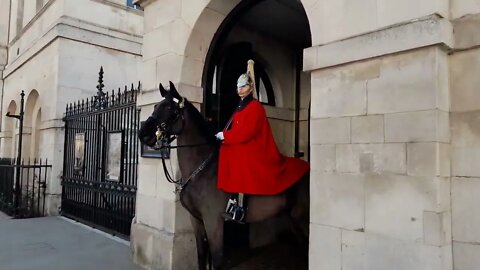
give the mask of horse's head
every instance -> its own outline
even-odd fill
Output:
[[[171,140],[172,136],[177,136],[182,132],[184,119],[183,116],[184,105],[185,100],[180,96],[173,83],[171,81],[169,91],[164,88],[162,84],[159,85],[159,89],[162,97],[165,97],[162,101],[155,105],[154,110],[150,117],[143,123],[139,131],[139,139],[145,144],[151,147],[156,145],[157,141],[161,141],[169,143],[168,140]]]

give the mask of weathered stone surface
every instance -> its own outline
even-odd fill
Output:
[[[450,212],[440,212],[424,211],[423,216],[423,225],[424,233],[423,240],[425,244],[430,245],[436,246],[451,245],[451,239],[452,235],[451,226],[451,216]]]
[[[336,228],[314,224],[310,224],[310,237],[309,260],[309,269],[330,270],[341,270],[342,259],[341,250],[341,230]]]
[[[438,44],[444,44],[453,49],[453,32],[451,23],[446,19],[431,16],[425,19],[417,20],[378,31],[326,44],[326,45],[317,46],[317,57],[315,64],[314,70],[362,60],[385,55]],[[313,38],[315,38],[315,28],[312,28]],[[319,43],[312,42],[315,46]]]
[[[180,82],[182,74],[181,70],[184,59],[183,57],[178,55],[174,53],[169,53],[156,58],[157,73],[156,77],[157,83],[161,83],[165,86],[169,84],[169,81],[176,83]]]
[[[165,1],[151,1],[147,8],[145,8],[144,15],[145,19],[144,26],[144,32],[147,33],[154,29],[173,21],[181,16],[181,7],[182,1],[176,0],[167,0]]]
[[[350,125],[351,119],[348,117],[343,117],[339,118],[313,119],[311,121],[311,144],[327,144],[346,143],[350,143]]]
[[[422,176],[450,176],[450,164],[451,160],[450,156],[450,145],[443,143],[409,143],[407,146],[407,172],[409,175]]]
[[[400,143],[396,144],[358,144],[336,145],[336,167],[338,172],[345,173],[363,173],[372,172],[379,173],[383,172],[398,173],[405,173],[406,169],[406,149],[405,144]],[[366,163],[371,163],[371,166]]]
[[[449,182],[445,179],[432,177],[412,177],[401,175],[367,175],[365,183],[365,230],[372,233],[386,235],[390,237],[410,241],[420,241],[424,238],[423,223],[423,219],[424,211],[440,212],[449,210],[449,193],[443,191],[448,187]]]
[[[142,60],[147,61],[160,56],[164,55],[173,51],[171,36],[172,34],[173,22],[170,22],[154,29],[148,32],[143,35],[143,39],[144,43],[142,47]],[[157,41],[161,40],[161,42]]]
[[[378,18],[378,24],[384,26],[391,25],[396,23],[410,21],[414,19],[426,16],[433,14],[439,14],[443,17],[448,18],[450,10],[449,9],[449,0],[431,0],[423,1],[408,0],[404,1],[383,1],[377,2]]]
[[[468,15],[464,17],[457,19],[453,21],[454,32],[455,42],[455,48],[460,49],[464,49],[471,48],[480,44],[480,31],[479,27],[480,23],[480,16],[477,12],[477,14]]]
[[[436,48],[429,48],[382,58],[381,71],[379,78],[369,80],[367,85],[368,93],[368,114],[378,114],[400,112],[437,109],[448,111],[449,107],[448,98],[448,87],[445,87],[438,82],[444,77],[448,77],[448,72],[442,72],[448,70],[447,54]]]
[[[443,268],[444,264],[444,260],[448,262],[448,251],[449,247],[440,247],[424,245],[420,243],[412,241],[404,241],[388,236],[371,234],[367,233],[366,241],[367,243],[367,265],[365,269],[372,270],[377,270],[392,269],[392,265],[396,269],[411,269],[434,270],[443,269],[447,270],[449,268]]]
[[[466,51],[453,54],[450,59],[450,65],[451,88],[450,92],[451,100],[451,110],[455,112],[462,112],[467,111],[480,110],[480,102],[477,101],[480,99],[480,91],[478,91],[478,87],[480,84],[480,77],[476,71],[480,69],[480,48]],[[468,35],[472,37],[476,35]],[[480,18],[479,20],[479,26],[480,24]],[[480,30],[480,27],[476,28]]]
[[[480,218],[478,214],[478,206],[480,202],[480,196],[478,196],[480,189],[480,178],[464,178],[454,177],[452,183],[452,216],[453,236],[453,240],[465,242],[473,242],[477,243],[480,242],[480,232],[478,229],[480,226]]]
[[[364,187],[365,177],[361,175],[341,174],[326,174],[315,171],[311,171],[311,208],[310,219],[312,223],[325,225],[353,230],[364,229],[365,201]]]
[[[153,249],[153,237],[155,230],[144,225],[139,223],[133,223],[131,231],[130,245],[133,252],[133,259],[135,263],[145,268],[149,268],[153,259],[152,255]]]
[[[401,113],[389,114],[385,115],[385,142],[443,142],[448,143],[450,139],[449,116],[447,112],[436,110],[431,110],[429,111],[424,111]]]
[[[189,233],[172,234],[141,223],[134,223],[132,227],[131,246],[133,253],[134,262],[147,269],[163,269],[170,270],[177,269],[184,270],[195,269],[196,265],[194,246],[194,241],[193,234]],[[185,258],[192,258],[186,261]]]
[[[319,87],[314,76],[312,79],[312,87],[316,88],[316,90],[312,92],[312,108],[316,108],[312,112],[312,117],[319,117],[317,118],[329,117],[365,115],[367,108],[367,101],[366,84],[364,81],[352,83],[342,83],[338,84],[335,82],[327,83],[327,85]]]
[[[431,0],[420,2],[410,0],[401,2],[389,1],[377,2],[372,0],[366,1],[361,4],[347,0],[335,1],[326,0],[314,1],[307,0],[305,5],[307,14],[311,27],[313,45],[325,44],[350,37],[360,35],[377,29],[381,29],[391,25],[435,14],[440,14],[444,17],[448,17],[449,13],[449,2],[446,0]],[[341,23],[347,20],[352,23],[347,24]]]
[[[366,245],[367,245],[366,241],[365,232],[359,232],[346,230],[342,230],[342,266],[341,270],[368,270],[365,265],[367,264],[366,259],[367,252]]]
[[[451,2],[450,0],[451,12],[451,18],[454,19],[459,18],[465,15],[469,14],[473,14],[480,13],[480,2],[477,0],[452,0]]]
[[[479,124],[480,118],[480,111],[471,111],[473,112],[452,113],[451,116],[452,144],[452,175],[455,176],[480,177],[480,168],[476,162],[480,157],[480,128]]]
[[[377,143],[384,142],[384,119],[383,115],[372,115],[368,116],[364,116],[352,117],[352,143]]]
[[[23,18],[23,20],[22,25],[25,26],[30,22],[36,13],[36,1],[24,1]]]
[[[153,228],[160,230],[164,229],[165,225],[164,214],[165,209],[164,204],[162,199],[156,197],[145,195],[138,193],[136,197],[136,203],[137,207],[136,216],[138,222],[146,225]]]
[[[147,164],[147,162],[140,162],[138,166],[138,179],[140,179],[140,181],[138,181],[138,186],[137,193],[153,197],[156,196],[157,185],[157,181],[152,181],[152,179],[157,179],[157,168],[155,168],[159,166],[152,166],[151,164]]]
[[[335,171],[336,163],[336,152],[335,145],[311,145],[311,158],[310,163],[311,169],[317,171],[321,172],[330,173]]]
[[[393,269],[452,270],[451,263],[451,246],[444,246],[440,247],[424,245],[421,243],[410,241],[404,241],[387,236],[374,234],[367,232],[358,232],[342,230],[342,270],[376,270]]]
[[[466,243],[455,241],[454,240],[453,244],[454,270],[470,270],[477,269],[480,264],[480,245],[477,243]]]

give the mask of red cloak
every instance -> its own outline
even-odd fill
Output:
[[[279,152],[273,137],[269,123],[264,108],[255,98],[242,109],[236,112],[233,117],[231,129],[224,131],[224,140],[221,146],[219,160],[217,187],[225,192],[234,193],[240,193],[262,195],[272,195],[280,193],[284,191],[291,186],[309,171],[309,164],[300,159],[285,157]]]

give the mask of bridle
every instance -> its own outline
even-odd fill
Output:
[[[156,141],[156,145],[157,149],[167,148],[170,149],[175,148],[179,148],[179,146],[171,146],[171,143],[182,133],[185,126],[184,107],[185,109],[185,99],[183,98],[179,102],[174,101],[178,106],[174,113],[175,117],[166,120],[162,122],[156,117],[152,115],[149,118],[153,119],[157,125],[157,129],[155,133]],[[172,133],[173,126],[178,122],[181,117],[182,124],[180,130],[176,133]]]
[[[170,118],[162,122],[156,117],[152,115],[150,118],[157,123],[157,129],[155,133],[156,141],[154,149],[158,150],[165,149],[188,148],[201,146],[210,144],[209,142],[189,145],[182,145],[172,146],[171,143],[178,138],[178,137],[183,131],[185,127],[185,119],[184,114],[186,98],[176,99],[175,97],[173,100],[178,106],[174,113],[175,117]],[[175,189],[175,193],[179,193],[183,190],[190,180],[200,173],[207,165],[211,160],[214,154],[213,150],[206,159],[186,178],[181,177],[178,179],[174,179],[169,171],[166,164],[166,159],[162,154],[161,158],[164,171],[167,181],[177,185]],[[172,131],[174,125],[178,123],[181,119],[181,127],[179,131],[175,133]]]

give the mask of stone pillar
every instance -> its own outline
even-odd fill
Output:
[[[310,269],[333,270],[354,270],[406,269],[452,269],[452,246],[450,188],[450,137],[449,114],[450,107],[448,49],[453,47],[453,33],[450,21],[438,15],[433,15],[417,20],[408,21],[393,26],[306,49],[304,53],[305,70],[312,74],[311,143],[311,188]],[[378,20],[356,26],[355,21],[362,11],[352,9],[349,14],[353,19],[344,21],[346,28],[331,32],[332,39],[344,37],[337,33],[348,35],[380,26]],[[374,15],[385,19],[389,10],[396,8],[385,6]],[[422,6],[427,12],[436,11],[436,6]],[[311,24],[315,25],[311,8],[309,12]],[[316,1],[332,3],[337,1]],[[314,37],[318,44],[324,44]]]
[[[451,99],[451,116],[450,116],[452,136],[452,222],[453,244],[453,258],[455,265],[455,269],[476,269],[480,263],[480,218],[477,206],[480,202],[480,167],[477,162],[480,157],[480,101],[480,88],[480,1],[465,1],[455,0],[451,3],[455,40],[455,50],[450,57]]]
[[[165,176],[160,159],[140,158],[139,165],[136,216],[132,225],[131,240],[135,263],[147,269],[173,269],[177,270],[190,269],[196,269],[196,257],[195,242],[188,214],[180,204],[178,197],[174,192],[175,186],[167,182]],[[194,59],[186,57],[184,51],[189,36],[192,30],[192,26],[188,25],[184,16],[192,17],[200,14],[185,14],[185,11],[203,10],[204,1],[154,0],[152,1],[138,1],[144,9],[145,21],[142,54],[143,59],[141,76],[142,86],[142,92],[138,99],[137,105],[141,107],[141,120],[145,120],[153,111],[153,106],[162,99],[158,90],[159,83],[166,85],[171,81],[175,83],[179,91],[191,101],[198,104],[202,102],[202,94],[200,86],[203,63]],[[167,163],[172,162],[172,171],[175,178],[179,177],[176,161],[176,152],[172,151],[171,158]],[[199,70],[190,70],[189,74],[182,73],[183,66],[186,62],[193,63],[198,63]]]
[[[154,104],[162,100],[158,91],[158,84],[162,83],[168,85],[168,81],[175,83],[181,95],[185,97],[198,108],[203,101],[202,77],[207,51],[218,28],[227,15],[241,0],[226,1],[222,0],[139,0],[135,2],[144,8],[145,22],[142,55],[143,59],[142,68],[142,76],[143,88],[137,104],[142,107],[141,120],[145,119],[152,113]],[[135,262],[148,269],[173,269],[177,270],[190,269],[196,269],[196,249],[192,230],[188,214],[178,201],[174,192],[174,186],[166,181],[160,159],[139,158],[139,167],[136,218],[132,227],[131,242]],[[175,151],[171,152],[174,176],[179,178]]]

